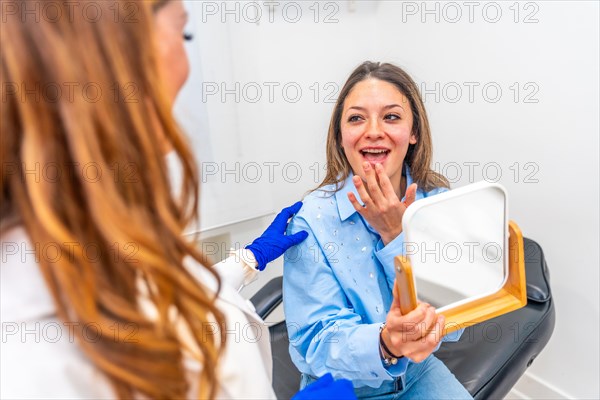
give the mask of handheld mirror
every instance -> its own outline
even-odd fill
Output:
[[[416,306],[416,297],[431,304],[442,314],[446,315],[446,333],[492,318],[525,305],[526,299],[522,236],[516,224],[508,222],[506,190],[500,185],[484,182],[480,182],[414,202],[406,211],[403,217],[403,230],[405,234],[405,256],[396,257],[396,274],[401,305],[405,314]]]

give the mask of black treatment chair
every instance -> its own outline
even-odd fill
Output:
[[[457,343],[443,343],[440,349],[435,353],[449,368],[475,399],[502,399],[507,395],[517,381],[549,341],[555,325],[555,312],[549,284],[549,273],[542,249],[535,241],[524,238],[524,246],[528,304],[522,308],[466,329]],[[278,399],[289,399],[299,390],[300,374],[291,361],[288,351],[288,339],[285,320],[270,327],[273,358],[273,386]],[[253,296],[251,300],[260,316],[266,318],[282,301],[282,277],[277,277],[270,281]]]

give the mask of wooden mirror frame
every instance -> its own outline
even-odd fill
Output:
[[[463,303],[447,309],[440,313],[445,316],[444,335],[513,311],[525,306],[527,301],[523,238],[521,230],[514,221],[509,221],[509,257],[508,276],[503,286],[495,293]],[[396,277],[399,302],[403,315],[417,307],[416,290],[409,257],[400,255],[395,258]]]

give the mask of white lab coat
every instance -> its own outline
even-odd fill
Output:
[[[114,393],[108,381],[80,350],[72,335],[72,328],[57,319],[52,299],[37,265],[36,256],[23,228],[15,227],[1,237],[0,283],[2,336],[0,344],[0,398],[88,399],[115,398]],[[219,308],[225,315],[227,327],[227,345],[219,367],[220,385],[217,398],[246,399],[275,399],[271,381],[272,367],[269,331],[250,303],[239,295],[236,289],[252,280],[257,271],[240,257],[231,257],[216,266],[223,280],[223,284],[217,303]],[[197,377],[201,367],[195,360],[186,359],[185,364],[188,371],[188,380],[192,386],[188,397],[195,398]],[[189,264],[190,271],[208,287],[214,289],[216,284],[209,274],[196,266]],[[39,249],[44,257],[56,257],[51,247]],[[91,325],[87,331],[88,340],[93,340],[96,329]]]

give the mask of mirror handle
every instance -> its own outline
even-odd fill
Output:
[[[409,259],[405,256],[398,256],[395,258],[395,262],[397,289],[398,291],[397,296],[399,300],[401,312],[404,316],[417,307],[416,292],[412,269]]]

